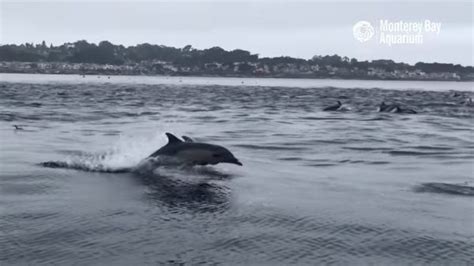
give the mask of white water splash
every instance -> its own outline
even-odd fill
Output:
[[[79,169],[88,171],[111,172],[120,171],[126,169],[133,169],[142,161],[153,152],[158,149],[166,143],[166,138],[163,133],[159,132],[158,133],[148,134],[139,134],[133,135],[125,134],[121,135],[116,143],[108,148],[105,146],[105,151],[92,153],[86,153],[68,157],[63,161],[57,162],[49,167],[70,168]]]
[[[56,167],[62,167],[80,169],[88,171],[98,171],[111,172],[120,171],[124,169],[134,169],[143,166],[148,169],[155,168],[162,163],[159,161],[147,162],[145,159],[155,151],[167,143],[167,139],[165,134],[166,130],[158,130],[141,132],[135,130],[133,134],[124,134],[120,135],[116,143],[109,148],[102,152],[94,153],[88,153],[77,156],[73,156],[66,159],[63,164],[62,162]],[[176,134],[187,131],[177,129],[170,131]]]

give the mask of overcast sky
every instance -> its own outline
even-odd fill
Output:
[[[281,1],[255,1],[251,2],[231,1],[218,2],[190,1],[100,1],[17,1],[0,0],[0,44],[32,42],[38,43],[44,40],[48,43],[59,44],[83,39],[96,43],[102,40],[108,40],[116,44],[133,45],[145,42],[180,47],[190,44],[196,48],[206,48],[217,46],[227,49],[241,48],[263,56],[278,56],[285,55],[309,59],[314,55],[328,55],[337,54],[363,60],[384,59],[414,63],[419,61],[432,62],[459,63],[465,65],[473,65],[473,5],[470,1],[460,2],[446,0],[445,2],[416,1],[351,1],[347,2],[335,1],[328,2],[314,1],[295,2]],[[386,19],[391,21],[422,22],[427,19],[442,23],[439,35],[432,33],[424,35],[423,44],[416,45],[410,44],[389,46],[378,43],[377,37],[365,43],[361,43],[353,38],[352,27],[357,21],[364,20],[369,21],[377,29],[380,19]]]

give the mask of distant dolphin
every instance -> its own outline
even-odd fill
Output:
[[[473,186],[469,186],[467,183],[463,184],[453,184],[436,182],[433,182],[429,183],[424,183],[419,186],[415,187],[415,191],[420,192],[429,192],[442,193],[459,195],[470,196],[474,196],[474,188]]]
[[[472,98],[471,97],[467,98],[464,102],[463,100],[462,104],[468,106],[472,106],[473,104]]]
[[[194,140],[187,136],[184,136],[183,134],[182,139],[186,142],[194,142]]]
[[[340,109],[342,105],[343,104],[339,101],[336,101],[338,102],[334,105],[324,108],[323,111],[336,111]]]
[[[406,108],[408,109],[401,108],[398,104],[385,104],[385,102],[382,102],[379,106],[378,112],[398,113],[414,114],[418,113],[414,110],[410,109]]]
[[[178,162],[189,165],[207,165],[209,164],[214,165],[220,163],[229,163],[242,166],[242,163],[237,159],[234,156],[229,150],[221,146],[211,144],[194,142],[193,140],[188,137],[182,136],[186,141],[183,142],[171,133],[166,133],[168,140],[167,144],[149,156],[149,158],[163,157],[169,157],[177,160]]]
[[[399,111],[400,109],[400,107],[398,105],[394,104],[387,104],[384,102],[382,102],[379,106],[379,112],[391,112],[395,113]]]

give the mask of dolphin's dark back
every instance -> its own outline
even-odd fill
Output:
[[[153,153],[148,157],[167,156],[173,157],[185,163],[195,165],[203,165],[212,164],[212,165],[223,162],[224,163],[230,163],[242,166],[242,163],[228,150],[222,146],[205,143],[194,142],[190,139],[186,141],[182,141],[172,134],[170,133],[166,133],[168,139],[168,143]]]
[[[341,107],[342,103],[340,101],[336,101],[338,102],[334,105],[324,108],[323,111],[335,111],[339,109]]]
[[[155,157],[159,155],[163,155],[170,156],[174,155],[179,152],[190,149],[219,149],[223,148],[217,145],[216,145],[204,143],[192,142],[184,142],[177,138],[177,137],[170,133],[166,133],[166,134],[168,138],[168,143],[150,155],[149,157]]]
[[[400,108],[399,105],[395,104],[385,104],[385,102],[382,102],[379,107],[379,111],[382,112],[391,112],[396,111],[397,113]]]
[[[219,146],[205,143],[189,142],[181,142],[179,143],[169,143],[159,149],[149,156],[150,157],[155,157],[161,155],[171,156],[177,154],[177,153],[185,150],[194,149],[208,149],[212,148],[215,149],[222,148]]]

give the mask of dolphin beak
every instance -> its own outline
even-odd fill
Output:
[[[243,166],[243,165],[238,159],[234,158],[233,159],[229,161],[229,163],[234,164],[241,166]]]

